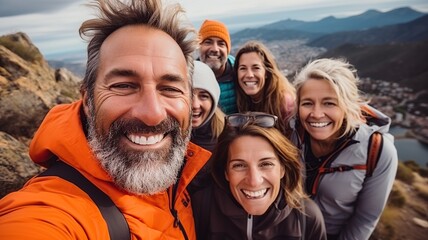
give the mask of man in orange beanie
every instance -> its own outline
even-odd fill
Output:
[[[234,74],[233,70],[234,58],[230,53],[231,49],[231,39],[227,28],[224,23],[214,20],[205,20],[201,26],[199,31],[200,45],[199,51],[200,55],[200,60],[209,66],[213,71],[219,84],[221,92],[219,103],[221,109],[227,114],[235,113],[237,111],[235,88],[235,83],[233,79]]]

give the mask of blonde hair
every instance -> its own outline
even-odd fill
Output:
[[[225,116],[224,112],[217,106],[215,110],[214,114],[212,117],[211,123],[211,127],[212,135],[213,139],[217,139],[221,133],[224,128],[224,124]]]
[[[344,59],[329,59],[326,58],[322,59],[318,59],[308,63],[296,76],[293,83],[297,93],[296,105],[297,103],[296,111],[298,111],[298,107],[300,103],[300,93],[301,89],[307,80],[311,79],[327,81],[334,90],[338,98],[338,105],[345,113],[345,117],[342,128],[343,132],[340,137],[356,130],[357,127],[364,122],[364,118],[362,114],[361,107],[367,103],[362,97],[358,88],[359,78],[357,77],[355,68]]]

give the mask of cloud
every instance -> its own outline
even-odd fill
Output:
[[[360,13],[368,9],[388,10],[406,5],[410,6],[419,11],[423,10],[428,11],[428,0],[409,0],[405,1],[399,0],[360,0],[356,2],[349,3],[345,1],[333,0],[262,0],[214,0],[162,0],[168,2],[180,2],[185,9],[188,17],[198,30],[204,18],[210,18],[220,20],[226,23],[230,31],[234,32],[245,27],[262,25],[289,18],[306,21],[315,21],[327,16],[344,17]],[[90,0],[0,0],[0,35],[15,33],[19,31],[27,34],[33,42],[48,59],[52,56],[59,57],[65,56],[64,52],[69,52],[79,48],[84,53],[87,44],[78,36],[78,29],[83,21],[94,17],[94,10],[85,6]],[[243,18],[239,15],[248,15]]]
[[[38,1],[30,0],[0,0],[0,17],[5,17],[18,15],[22,15],[36,13],[43,13],[50,12],[61,9],[67,6],[76,2],[75,0],[36,0]]]

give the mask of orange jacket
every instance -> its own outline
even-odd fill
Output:
[[[82,100],[74,103],[56,106],[48,114],[33,138],[30,148],[30,155],[34,162],[43,165],[47,165],[47,160],[55,155],[78,170],[94,184],[109,196],[125,216],[130,229],[132,239],[183,239],[183,235],[178,226],[174,226],[174,218],[170,211],[171,200],[168,193],[171,189],[155,195],[139,196],[126,193],[115,187],[111,179],[99,165],[97,160],[91,151],[84,134],[80,118],[82,113]],[[0,239],[109,239],[107,226],[98,209],[87,194],[74,185],[58,177],[51,176],[33,178],[19,191],[10,194],[0,200]],[[208,160],[211,153],[189,142],[187,160],[178,184],[175,206],[179,219],[183,225],[189,239],[195,239],[194,223],[189,195],[186,188],[196,174]]]

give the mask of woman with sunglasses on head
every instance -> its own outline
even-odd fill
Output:
[[[305,185],[307,191],[319,206],[324,216],[329,240],[334,239],[356,239],[361,240],[368,239],[375,228],[386,203],[394,181],[397,168],[397,152],[394,146],[393,137],[388,132],[391,119],[375,109],[369,107],[359,94],[358,85],[359,80],[352,65],[343,60],[335,59],[318,59],[306,65],[297,75],[294,82],[297,93],[297,110],[295,131],[291,139],[301,150],[306,167],[306,176]],[[378,160],[373,171],[369,171],[368,160],[368,152],[376,149],[371,147],[374,143],[370,140],[374,132],[379,132],[380,148]],[[371,114],[371,118],[367,123],[363,110],[368,109]]]
[[[253,111],[264,112],[275,115],[279,117],[278,127],[286,136],[290,136],[290,130],[288,122],[293,111],[295,98],[295,93],[294,88],[288,80],[280,71],[275,60],[273,55],[265,45],[257,41],[249,41],[242,46],[237,52],[234,66],[237,82],[237,103],[239,112]]]
[[[195,221],[195,225],[198,239],[326,239],[324,223],[321,212],[314,202],[306,197],[302,188],[301,163],[298,158],[298,151],[283,134],[274,126],[278,117],[263,113],[250,112],[233,114],[226,117],[226,125],[218,140],[217,145],[213,153],[212,186],[196,193],[192,198],[192,203]]]

